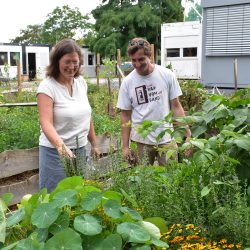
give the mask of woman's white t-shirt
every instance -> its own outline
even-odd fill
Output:
[[[67,87],[59,83],[53,78],[48,78],[43,80],[38,87],[37,94],[41,93],[45,94],[50,97],[53,101],[53,124],[58,134],[65,144],[68,147],[72,149],[77,148],[77,146],[82,147],[87,144],[87,138],[89,131],[91,115],[91,108],[87,96],[87,85],[85,81],[82,77],[77,77],[79,78],[75,78],[72,87],[72,97],[69,93]],[[54,147],[47,138],[42,129],[39,140],[39,145],[54,148]]]

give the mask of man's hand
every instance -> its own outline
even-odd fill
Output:
[[[136,158],[134,153],[133,150],[132,152],[130,148],[126,147],[127,148],[123,148],[123,159],[128,162],[128,163],[132,165],[136,164]]]

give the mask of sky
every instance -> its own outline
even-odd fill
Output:
[[[84,15],[91,12],[94,9],[103,1],[99,0],[1,0],[0,29],[0,43],[9,43],[10,39],[14,39],[15,37],[20,35],[20,30],[25,30],[29,24],[30,25],[43,24],[47,18],[47,15],[53,11],[57,7],[61,7],[68,4],[70,8],[78,7],[81,13]],[[181,0],[184,2],[186,0]]]
[[[9,43],[10,39],[14,39],[15,37],[20,35],[20,29],[26,29],[27,25],[43,24],[47,18],[47,15],[53,11],[57,7],[61,7],[67,5],[71,8],[78,7],[81,13],[84,15],[91,12],[91,10],[95,9],[100,3],[101,5],[101,0],[1,0],[1,4],[0,7],[1,11],[0,18],[0,43]]]

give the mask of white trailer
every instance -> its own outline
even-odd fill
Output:
[[[171,68],[176,75],[180,79],[201,79],[201,55],[202,33],[202,24],[198,21],[193,21],[191,22],[165,23],[161,27],[161,64],[162,66]]]

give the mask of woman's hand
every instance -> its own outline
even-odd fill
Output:
[[[58,152],[59,156],[70,158],[76,158],[75,154],[64,144],[61,145],[56,147],[56,148]]]
[[[92,147],[91,152],[92,156],[94,156],[94,158],[98,160],[100,157],[101,153],[98,147],[94,146],[96,147]]]

